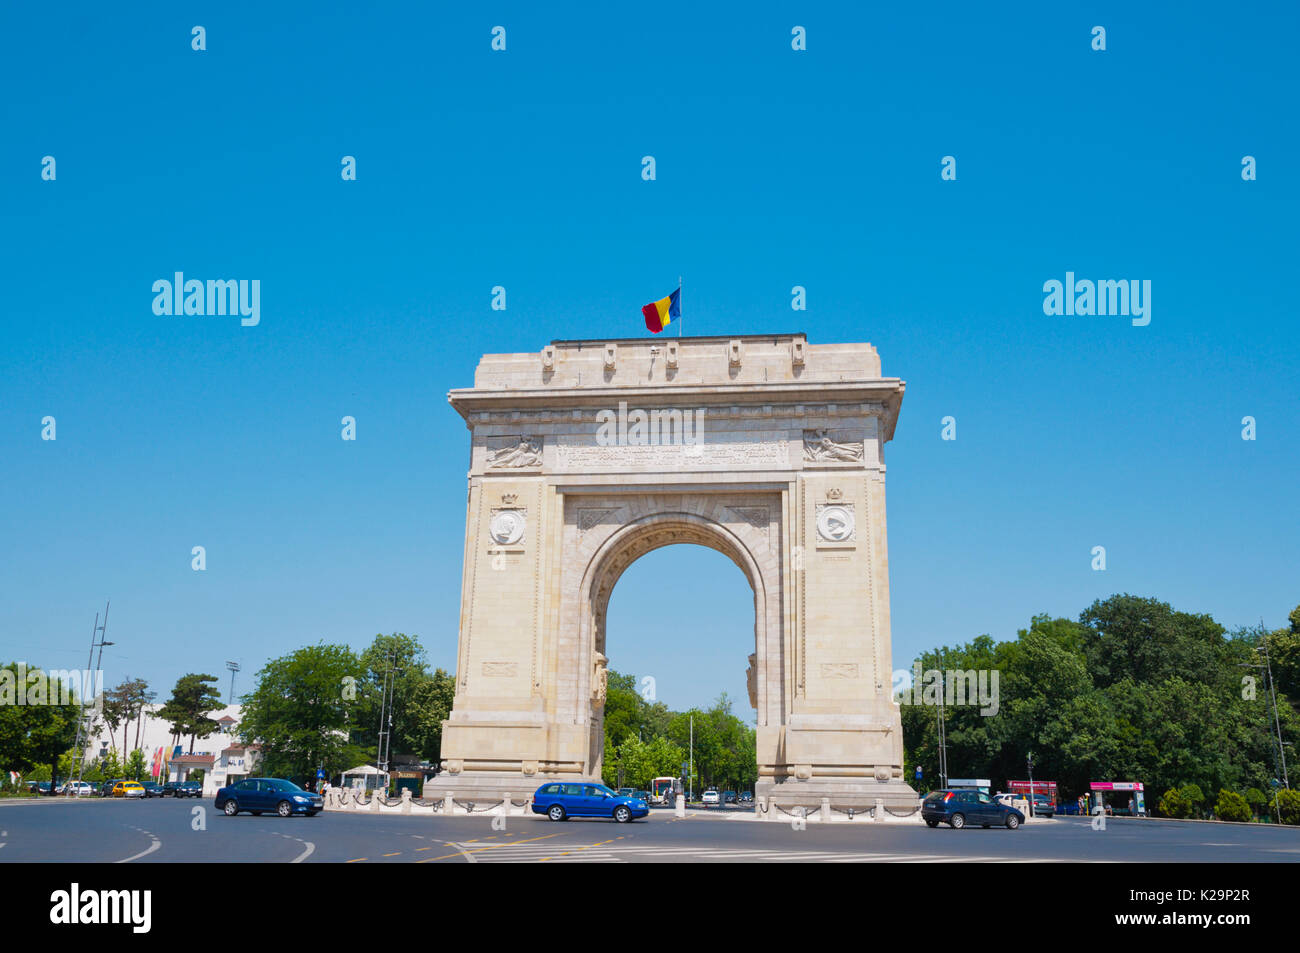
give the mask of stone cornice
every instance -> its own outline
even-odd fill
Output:
[[[630,408],[655,409],[680,408],[704,408],[712,419],[736,418],[880,416],[885,440],[892,439],[906,384],[896,377],[864,381],[625,386],[594,386],[535,389],[508,389],[462,388],[448,392],[448,401],[472,429],[476,424],[561,423],[595,419],[597,411],[616,409],[621,400]]]

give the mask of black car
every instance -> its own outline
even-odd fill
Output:
[[[141,783],[145,790],[145,798],[162,797],[164,790],[162,786],[156,783],[147,781]]]
[[[1040,793],[1034,793],[1031,807],[1033,816],[1054,817],[1055,811],[1055,805],[1049,795]]]
[[[922,803],[922,815],[928,827],[934,828],[941,822],[948,823],[954,830],[977,824],[985,829],[993,825],[1006,827],[1013,830],[1019,827],[1025,820],[1024,814],[1016,809],[1000,803],[986,794],[977,791],[944,789],[932,792],[926,796]]]
[[[196,781],[183,781],[181,782],[167,782],[163,787],[161,796],[186,797],[199,798],[202,793],[202,785]]]

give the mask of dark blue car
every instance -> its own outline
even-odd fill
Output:
[[[321,796],[307,791],[288,780],[269,778],[251,778],[217,790],[215,807],[231,817],[243,810],[256,816],[264,812],[275,812],[284,818],[297,813],[313,816],[323,809],[323,800]]]
[[[922,802],[922,815],[927,825],[932,828],[943,822],[957,830],[975,824],[985,828],[995,825],[1015,830],[1026,820],[1022,812],[1016,809],[1000,803],[986,794],[971,790],[945,790],[932,791]]]
[[[611,818],[620,823],[626,823],[635,818],[645,817],[648,813],[648,806],[645,800],[634,797],[621,796],[602,784],[575,782],[554,782],[541,785],[534,794],[532,806],[533,813],[546,815],[553,821],[563,821],[570,817],[592,817]]]

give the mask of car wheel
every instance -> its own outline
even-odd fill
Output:
[[[1006,824],[1007,828],[1013,830],[1017,829],[1020,825],[1020,820],[1016,815],[1012,814],[1007,816]]]
[[[277,806],[277,814],[282,817],[287,817],[291,815],[292,811],[292,805],[287,801],[281,801]]]
[[[237,802],[233,799],[226,801],[223,809],[226,816],[235,816],[238,812]]]
[[[957,813],[952,816],[949,822],[951,827],[954,829],[961,829],[965,827],[966,821],[963,814]]]
[[[558,805],[552,805],[547,812],[548,816],[551,821],[562,821],[566,819],[566,815],[562,806]]]
[[[631,819],[630,811],[626,805],[621,805],[614,809],[613,816],[618,823],[628,823]]]
[[[929,828],[933,828],[937,827],[939,821],[932,819],[927,819],[925,822]]]

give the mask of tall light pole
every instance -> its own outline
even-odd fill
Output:
[[[105,640],[108,611],[110,604],[107,600],[101,625],[98,612],[92,630],[92,638],[88,660],[88,672],[101,672],[103,647],[115,644]],[[76,775],[76,786],[79,792],[83,774],[84,762],[83,730],[88,737],[85,722],[86,693],[84,683],[82,687],[81,710],[78,722],[75,748],[77,752]],[[98,661],[94,662],[94,669],[89,668],[98,648]],[[96,680],[102,692],[102,677]],[[68,785],[66,789],[70,795],[72,785]],[[51,781],[51,793],[53,793],[54,781]]]
[[[385,673],[381,698],[381,712],[377,754],[380,770],[384,772],[386,788],[391,744],[391,733],[393,718],[392,694],[395,690],[395,680],[401,669],[395,666],[396,648],[388,654],[388,668]]]
[[[1271,661],[1268,645],[1268,633],[1261,619],[1259,631],[1261,644],[1255,647],[1256,654],[1262,653],[1265,660],[1264,664],[1240,663],[1241,667],[1262,670],[1266,676],[1266,691],[1273,709],[1273,717],[1270,729],[1271,740],[1275,738],[1277,746],[1277,763],[1274,767],[1281,766],[1282,783],[1289,791],[1289,781],[1285,756],[1285,745],[1280,727],[1274,682],[1271,670]],[[1278,814],[1280,824],[1280,808],[1278,804],[1278,791],[1280,787],[1277,778],[1272,778],[1272,785],[1274,792],[1275,810]]]
[[[1273,709],[1275,727],[1284,785],[1289,789],[1289,780],[1285,755],[1285,745],[1281,731],[1276,698],[1275,685],[1271,670],[1271,661],[1269,653],[1267,634],[1262,638],[1265,661],[1265,667],[1268,679],[1268,687]]]
[[[948,785],[948,775],[946,753],[946,728],[944,708],[945,688],[943,660],[938,649],[936,649],[936,663],[940,666],[938,670],[939,682],[939,698],[937,708],[937,726],[939,757],[939,769],[941,784],[941,788],[946,789]]]
[[[693,800],[693,711],[690,715],[689,755],[688,782],[688,800]]]
[[[1034,764],[1033,759],[1034,756],[1031,750],[1026,757],[1029,782],[1029,808],[1030,816],[1034,816],[1035,812],[1035,806],[1034,795],[1035,791],[1032,770]]]
[[[235,701],[234,687],[235,683],[235,674],[241,670],[240,662],[227,660],[225,663],[226,668],[231,672],[231,686],[228,698],[228,705],[234,705]]]

